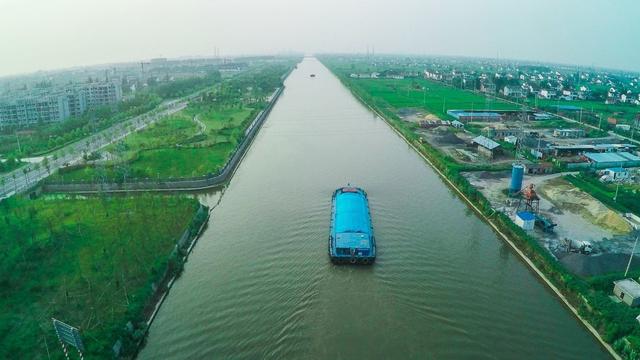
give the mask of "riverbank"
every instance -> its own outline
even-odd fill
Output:
[[[378,108],[375,101],[366,101],[363,97],[351,84],[338,74],[334,73],[358,100],[381,118],[434,169],[447,185],[477,213],[516,253],[525,263],[553,292],[609,353],[616,359],[622,358],[581,313],[586,308],[593,308],[583,293],[578,291],[567,291],[583,285],[580,280],[562,270],[554,259],[547,254],[534,240],[529,238],[523,231],[515,226],[508,217],[495,212],[479,192],[474,188],[450,166],[434,148],[427,144],[419,142],[411,129],[401,127],[394,115]],[[562,287],[557,286],[558,282]]]
[[[201,205],[191,224],[185,231],[176,245],[175,252],[178,257],[181,257],[179,262],[180,266],[170,273],[168,267],[164,277],[159,283],[158,289],[147,302],[145,310],[145,320],[144,333],[138,340],[133,349],[129,349],[128,353],[134,358],[144,346],[149,330],[161,307],[177,279],[181,274],[191,252],[202,233],[208,224],[213,208],[209,208],[205,206]],[[121,354],[113,354],[117,357]]]

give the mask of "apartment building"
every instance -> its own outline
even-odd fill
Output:
[[[62,121],[72,116],[79,116],[89,109],[93,109],[103,106],[107,106],[117,103],[122,97],[122,92],[119,84],[112,82],[96,82],[59,88],[20,93],[0,99],[0,128],[8,126],[16,126],[21,127]]]

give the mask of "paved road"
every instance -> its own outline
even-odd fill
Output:
[[[199,126],[199,132],[195,135],[199,135],[204,134],[204,133],[206,130],[206,124],[202,122],[199,118],[199,114],[197,114],[193,117],[193,121]]]
[[[197,93],[184,99],[168,101],[160,105],[160,107],[151,111],[114,125],[97,133],[47,155],[49,165],[47,169],[42,162],[37,166],[33,164],[26,165],[0,177],[0,199],[25,191],[61,167],[79,162],[83,154],[93,152],[122,139],[131,133],[144,128],[164,117],[184,109],[189,101]]]

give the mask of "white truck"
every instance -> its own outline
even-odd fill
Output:
[[[564,240],[566,248],[567,248],[567,252],[571,252],[584,254],[588,255],[593,252],[593,248],[591,243],[587,241],[583,241],[579,240],[565,238]]]

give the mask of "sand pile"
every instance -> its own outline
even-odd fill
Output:
[[[581,216],[593,224],[609,230],[617,234],[624,234],[631,231],[631,226],[627,223],[622,216],[608,208],[590,195],[582,191],[560,177],[549,181],[537,189],[541,195],[545,196],[546,198],[562,211],[568,211],[577,214]]]

